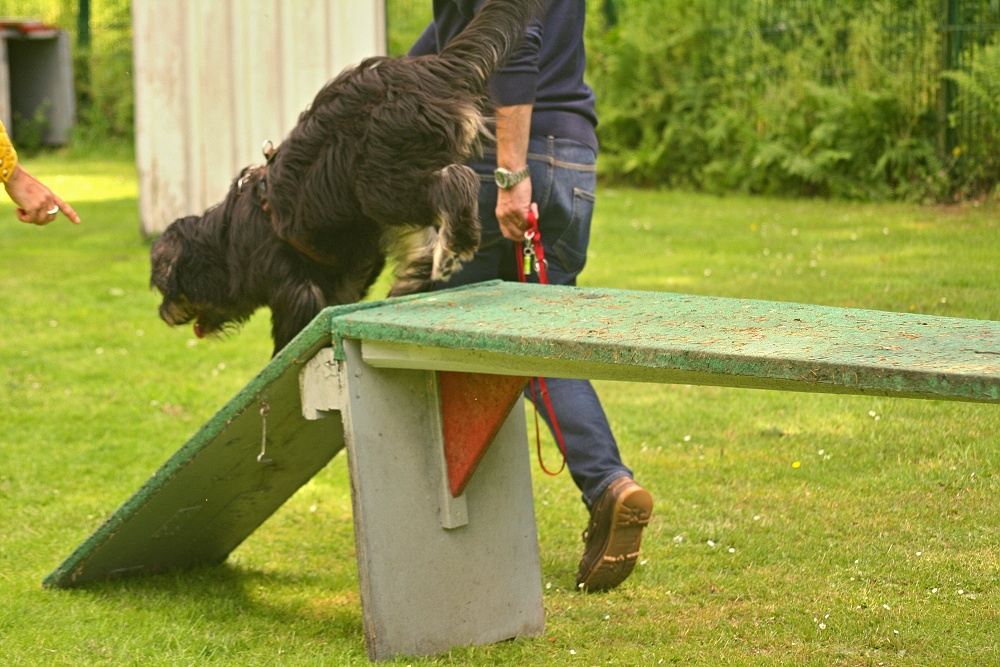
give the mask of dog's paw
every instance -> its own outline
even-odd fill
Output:
[[[460,263],[468,262],[472,259],[479,247],[480,240],[479,236],[478,229],[476,227],[474,236],[470,234],[469,238],[460,238],[454,235],[448,250],[456,259]]]
[[[478,227],[474,237],[467,239],[467,243],[458,244],[455,237],[451,235],[439,234],[435,244],[433,253],[432,280],[437,281],[445,281],[460,269],[463,263],[470,261],[474,256],[479,244]],[[451,239],[451,243],[444,242],[449,235]]]
[[[432,281],[447,281],[461,266],[462,258],[441,244],[435,245],[431,275]],[[468,257],[471,258],[471,252]]]

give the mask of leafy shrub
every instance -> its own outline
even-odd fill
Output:
[[[897,198],[915,200],[947,196],[951,166],[939,156],[937,114],[939,54],[938,4],[926,0],[904,3],[897,0],[831,2],[827,0],[721,2],[717,0],[617,0],[618,25],[606,25],[600,10],[591,9],[589,77],[599,97],[602,174],[607,178],[641,184],[683,185],[707,190],[874,199]]]
[[[387,54],[396,56],[406,54],[411,46],[422,33],[432,18],[432,4],[430,0],[386,0],[386,13],[389,18],[387,28]]]

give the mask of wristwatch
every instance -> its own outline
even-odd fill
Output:
[[[523,169],[515,172],[502,168],[497,168],[494,172],[495,182],[500,189],[508,189],[529,177],[530,171],[527,166]]]

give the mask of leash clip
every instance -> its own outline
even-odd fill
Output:
[[[547,274],[548,263],[544,256],[544,251],[541,241],[537,217],[533,210],[529,210],[527,219],[528,225],[524,232],[524,240],[521,245],[524,265],[521,279],[533,268],[538,275],[541,283],[547,283]]]

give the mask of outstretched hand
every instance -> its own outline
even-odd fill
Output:
[[[82,221],[73,208],[47,187],[18,165],[6,183],[5,188],[8,194],[17,207],[16,213],[18,218],[23,222],[38,225],[46,225],[55,220],[60,211],[76,225]]]

